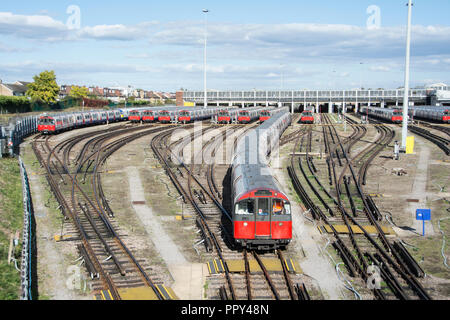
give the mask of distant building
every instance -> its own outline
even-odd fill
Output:
[[[26,93],[28,89],[28,84],[29,86],[30,82],[20,81],[16,81],[16,82],[12,84],[7,84],[0,81],[0,95],[5,96],[25,96]]]

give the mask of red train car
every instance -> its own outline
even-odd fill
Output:
[[[42,115],[38,121],[38,132],[46,134],[53,133],[51,134],[57,133],[61,131],[73,128],[74,124],[74,120],[73,116],[63,115],[54,116],[46,115]]]
[[[132,122],[133,123],[137,123],[141,121],[141,112],[137,110],[133,110],[129,112],[128,120]]]
[[[162,110],[159,112],[158,121],[161,123],[168,123],[173,122],[171,121],[175,119],[175,115],[176,116],[174,111]]]
[[[301,116],[300,122],[306,124],[306,123],[310,124],[314,124],[314,116],[312,112],[307,110],[308,111],[304,111]]]
[[[261,146],[267,144],[267,137],[271,137],[266,153],[271,151],[271,148],[275,147],[279,137],[291,123],[291,115],[287,112],[277,114],[260,126],[257,145],[249,145],[243,135],[237,144],[231,170],[233,213],[232,219],[233,227],[233,237],[236,245],[246,248],[262,250],[268,250],[285,247],[292,241],[292,222],[291,205],[278,180],[271,175],[267,164],[255,159],[255,164],[251,159],[251,154],[256,152],[260,159],[268,155],[262,153]]]
[[[262,122],[269,120],[271,117],[271,110],[262,110],[260,114],[260,118],[259,121]]]
[[[142,113],[142,121],[146,123],[156,122],[156,116],[155,111],[151,110],[144,110]]]

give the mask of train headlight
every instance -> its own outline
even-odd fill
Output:
[[[284,225],[283,224],[281,221],[279,224],[280,227]]]
[[[248,225],[248,223],[246,221],[243,225],[245,226],[243,227],[247,227]]]

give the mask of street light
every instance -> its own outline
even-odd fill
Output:
[[[361,62],[360,63],[361,68],[360,73],[360,90],[362,90],[362,79],[363,69],[362,65],[365,63]]]
[[[407,31],[406,52],[405,75],[404,93],[403,108],[403,112],[402,135],[402,149],[406,151],[406,143],[408,132],[408,118],[409,96],[409,89],[410,55],[411,29],[412,5],[412,0],[409,0],[407,5],[408,7],[408,20]]]
[[[205,13],[205,31],[204,50],[204,107],[206,110],[207,106],[207,69],[206,71],[207,65],[207,13],[210,11],[207,9],[203,9],[203,13]]]

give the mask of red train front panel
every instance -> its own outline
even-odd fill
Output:
[[[242,124],[247,124],[251,122],[251,115],[247,112],[240,112],[238,118],[238,122]]]
[[[262,111],[260,115],[260,119],[259,120],[261,123],[266,121],[270,119],[271,117],[271,113],[267,111]]]
[[[292,225],[290,205],[286,197],[278,192],[271,190],[257,190],[244,195],[235,205],[235,209],[233,218],[234,230],[233,229],[235,241],[243,246],[251,247],[255,247],[263,245],[273,247],[287,245],[292,238]]]
[[[312,113],[310,112],[304,112],[301,117],[301,123],[305,123],[312,124],[314,123],[314,117]]]
[[[159,115],[158,120],[161,123],[170,123],[171,121],[171,117],[170,112],[166,111],[161,111]]]
[[[55,119],[48,117],[41,117],[38,122],[38,132],[45,133],[55,133],[56,131]]]
[[[218,114],[218,123],[226,124],[231,122],[231,117],[228,112],[227,110],[221,110]]]
[[[188,123],[192,121],[192,117],[190,112],[188,111],[181,111],[178,117],[178,121],[182,123]]]
[[[443,122],[450,123],[450,110],[445,110],[443,118]]]
[[[151,111],[145,111],[142,116],[142,121],[147,123],[152,122],[156,121],[155,120],[155,116],[153,112]]]
[[[140,122],[141,120],[141,116],[139,111],[130,111],[130,113],[128,119],[130,121],[136,123],[136,122]]]

